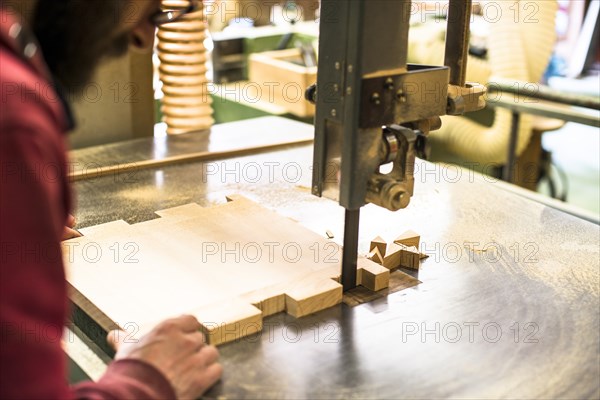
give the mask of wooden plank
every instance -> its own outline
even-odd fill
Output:
[[[98,225],[79,229],[79,232],[83,235],[99,235],[105,232],[111,232],[115,230],[115,229],[119,229],[130,225],[126,221],[118,220]]]
[[[195,203],[190,203],[188,204],[164,210],[160,210],[155,212],[158,216],[165,218],[170,217],[177,217],[188,218],[193,215],[197,212],[201,212],[203,208],[199,205]]]
[[[199,321],[202,321],[202,330],[210,344],[217,345],[236,340],[249,335],[262,331],[262,318],[261,311],[257,308],[242,301],[235,300],[224,303],[212,304],[192,311],[191,314],[197,317]]]
[[[290,283],[290,287],[286,291],[285,303],[287,313],[297,318],[325,309],[340,303],[342,299],[343,290],[341,285],[333,280],[328,278],[316,278],[310,276],[304,279],[300,279]]]
[[[159,218],[132,225],[119,221],[88,230],[89,235],[64,242],[69,284],[117,325],[134,324],[141,334],[164,319],[189,312],[198,317],[210,342],[220,344],[251,334],[262,328],[262,317],[284,311],[297,318],[341,303],[343,287],[338,283],[341,260],[315,259],[314,246],[322,249],[338,246],[338,254],[342,254],[339,246],[294,222],[243,197],[230,195],[229,202],[208,208],[192,204],[159,211]],[[360,283],[374,291],[386,287],[390,271],[362,257],[358,262]]]

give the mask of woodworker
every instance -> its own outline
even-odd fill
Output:
[[[70,190],[66,175],[65,133],[73,127],[72,115],[62,93],[72,93],[89,82],[96,66],[102,59],[125,54],[130,45],[148,51],[152,46],[156,24],[170,18],[160,10],[160,0],[0,0],[0,247],[0,398],[49,399],[71,399],[196,398],[220,378],[222,371],[217,350],[205,343],[198,320],[191,316],[182,316],[163,322],[143,338],[126,343],[123,334],[109,334],[109,341],[117,351],[114,361],[97,383],[87,382],[70,388],[67,383],[65,355],[61,347],[61,337],[68,314],[65,274],[61,257],[60,241],[66,225],[72,225],[68,218],[72,206]]]

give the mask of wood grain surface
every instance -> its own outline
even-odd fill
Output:
[[[163,319],[186,313],[194,314],[201,322],[210,343],[220,344],[262,331],[262,317],[285,311],[294,317],[302,317],[338,304],[342,301],[342,287],[339,283],[341,253],[339,245],[243,197],[231,196],[228,203],[208,208],[190,204],[156,212],[160,218],[130,225],[122,220],[82,229],[84,236],[64,243],[64,258],[68,265],[68,281],[75,290],[82,294],[116,325],[134,327],[136,337],[149,330]],[[380,290],[388,286],[389,270],[361,257],[357,283],[371,290]]]

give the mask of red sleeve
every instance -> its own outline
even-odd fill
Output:
[[[76,399],[88,399],[92,400],[107,399],[174,399],[175,395],[171,386],[161,373],[153,367],[146,363],[137,360],[127,359],[122,359],[112,363],[103,377],[97,383],[85,382],[75,386],[73,389]]]
[[[134,360],[119,361],[110,366],[105,376],[97,383],[87,383],[71,389],[68,385],[66,375],[66,358],[60,344],[67,313],[67,299],[65,278],[60,246],[60,239],[69,208],[69,194],[65,170],[65,154],[60,115],[55,114],[56,105],[50,103],[36,88],[47,89],[48,85],[0,47],[1,64],[0,73],[0,352],[0,398],[49,399],[80,398],[105,399],[154,398],[158,399],[173,398],[174,393],[166,378],[150,365]]]

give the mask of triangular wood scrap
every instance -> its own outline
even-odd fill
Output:
[[[386,253],[387,244],[385,240],[379,236],[376,236],[371,242],[369,251],[372,251],[376,247],[379,251],[381,255],[385,255]]]
[[[368,253],[367,257],[368,259],[377,263],[381,265],[383,264],[383,257],[381,253],[377,247],[375,247]]]
[[[383,261],[383,266],[391,270],[398,268],[400,266],[400,262],[402,247],[394,243],[390,243],[387,247],[385,255]]]
[[[409,247],[412,246],[419,248],[420,240],[420,235],[417,233],[411,230],[407,230],[395,239],[393,243],[398,244],[404,245]]]

